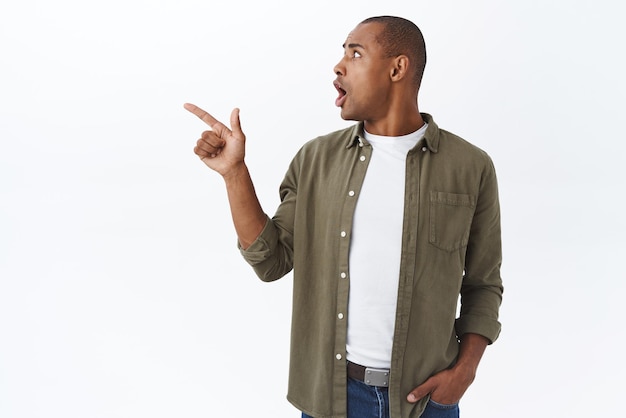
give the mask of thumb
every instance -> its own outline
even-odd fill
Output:
[[[432,379],[429,379],[421,385],[417,387],[410,392],[407,397],[407,401],[411,403],[415,403],[420,399],[426,396],[434,390],[436,386]]]
[[[239,116],[240,112],[240,108],[235,108],[231,113],[230,119],[231,129],[234,135],[239,137],[243,137],[245,136],[241,128],[240,118]]]

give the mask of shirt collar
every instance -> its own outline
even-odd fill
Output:
[[[432,153],[437,153],[439,144],[440,136],[440,131],[437,125],[431,115],[426,113],[421,113],[422,117],[427,124],[428,122],[428,126],[424,135],[424,140],[426,143],[426,145]]]
[[[421,113],[423,119],[428,125],[423,140],[430,151],[434,153],[438,153],[438,149],[440,134],[438,127],[430,114],[425,113]],[[361,121],[353,126],[348,137],[346,144],[346,148],[350,148],[357,145],[364,146],[369,145],[364,137],[364,122]]]

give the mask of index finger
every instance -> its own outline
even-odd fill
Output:
[[[185,103],[184,108],[195,115],[203,121],[208,125],[212,127],[220,122],[207,112],[195,105],[190,103]]]

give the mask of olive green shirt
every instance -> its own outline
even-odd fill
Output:
[[[422,114],[428,125],[425,135],[408,154],[406,162],[406,179],[400,277],[388,280],[399,280],[389,388],[391,417],[419,417],[428,399],[412,404],[405,400],[408,393],[434,374],[453,365],[458,354],[460,335],[476,332],[494,342],[500,333],[498,313],[503,291],[500,274],[501,254],[500,216],[496,176],[492,161],[486,153],[455,135],[438,128],[430,115]],[[346,416],[346,343],[350,278],[349,254],[353,215],[373,149],[363,138],[363,123],[350,127],[315,139],[305,144],[294,158],[280,187],[281,204],[254,243],[241,253],[263,281],[274,281],[293,270],[293,306],[288,400],[297,408],[316,418]],[[456,318],[459,294],[461,298],[460,316]],[[371,260],[376,264],[386,260]]]

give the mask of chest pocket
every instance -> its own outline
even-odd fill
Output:
[[[429,219],[430,225],[429,238],[429,242],[436,247],[443,250],[451,252],[467,246],[469,237],[471,224],[475,209],[475,198],[473,195],[452,193],[436,191],[430,191],[430,206]]]

